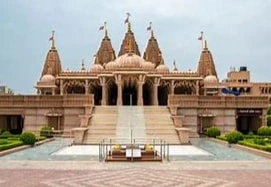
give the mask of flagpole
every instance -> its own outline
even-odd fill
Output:
[[[202,49],[204,48],[204,40],[203,31],[201,31],[201,37]]]

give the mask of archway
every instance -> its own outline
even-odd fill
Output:
[[[94,85],[91,89],[91,92],[94,96],[94,104],[97,105],[101,105],[102,95],[102,87],[97,85],[95,87]]]
[[[168,103],[167,104],[168,100],[168,93],[169,95],[168,87],[166,86],[162,86],[164,85],[158,87],[158,101],[159,105],[167,105]]]
[[[8,131],[13,134],[21,134],[23,130],[24,126],[24,119],[22,115],[0,115],[0,129],[2,129],[4,131]]]
[[[143,86],[143,104],[146,105],[151,105],[153,104],[153,100],[152,93],[153,95],[152,85],[150,81],[146,81],[144,85]]]
[[[127,85],[125,86],[124,86],[122,95],[123,105],[137,105],[137,87],[134,85]]]
[[[108,98],[107,98],[108,100],[107,101],[108,105],[116,105],[117,103],[117,93],[118,89],[116,84],[115,82],[111,80],[108,84],[108,90],[107,88],[108,96],[107,94]]]
[[[81,85],[71,84],[72,85],[68,85],[66,89],[67,94],[85,94],[85,87]]]
[[[174,94],[180,94],[191,95],[192,93],[193,92],[191,87],[187,85],[181,85],[183,86],[179,86],[175,87],[174,92]]]

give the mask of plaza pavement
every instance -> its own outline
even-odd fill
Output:
[[[95,161],[28,161],[0,160],[0,186],[21,186],[25,187],[44,186],[70,187],[75,186],[115,186],[188,186],[238,186],[271,186],[271,160],[257,161],[174,161],[159,163],[146,162],[142,163],[135,162],[133,163],[128,162],[122,163],[107,163]]]

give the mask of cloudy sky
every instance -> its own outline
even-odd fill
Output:
[[[271,44],[271,26],[270,22],[271,12],[271,1],[267,0],[176,0],[111,0],[76,0],[0,0],[0,85],[6,85],[18,93],[32,94],[36,92],[33,87],[40,76],[46,55],[50,46],[49,38],[52,30],[57,31],[55,35],[57,48],[62,62],[62,67],[74,70],[79,70],[81,66],[81,60],[84,58],[88,69],[93,61],[93,57],[99,46],[103,33],[98,30],[99,26],[106,20],[108,25],[109,35],[117,54],[126,30],[124,23],[127,11],[131,13],[132,28],[141,52],[143,53],[150,34],[145,30],[151,20],[155,34],[167,65],[172,68],[172,63],[175,58],[180,71],[196,70],[202,44],[197,39],[200,31],[204,31],[208,46],[213,55],[220,80],[226,78],[226,74],[230,67],[247,66],[251,73],[252,81],[270,82]]]

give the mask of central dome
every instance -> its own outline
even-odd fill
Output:
[[[143,63],[145,62],[144,59],[137,55],[133,53],[129,53],[125,54],[117,58],[115,61],[117,64],[119,68],[142,68]]]
[[[153,64],[150,62],[146,61],[141,57],[133,53],[127,53],[123,55],[122,55],[119,57],[114,61],[109,62],[105,67],[109,70],[126,69],[132,69],[149,70],[154,69],[154,64]]]

